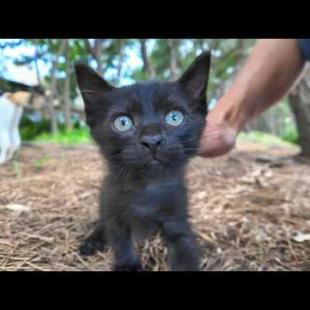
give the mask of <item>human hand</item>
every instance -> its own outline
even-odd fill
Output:
[[[223,155],[229,152],[235,145],[235,141],[237,136],[237,132],[225,122],[221,123],[217,123],[213,122],[213,120],[209,118],[207,121],[200,143],[199,155],[203,157],[215,157]]]
[[[203,157],[214,157],[221,156],[229,152],[235,146],[236,138],[238,134],[238,130],[234,128],[230,125],[226,119],[224,110],[218,108],[214,108],[214,109],[210,111],[206,119],[206,125],[203,132],[200,142],[200,146],[198,154]]]

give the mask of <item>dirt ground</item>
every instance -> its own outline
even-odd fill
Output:
[[[187,176],[190,198],[191,220],[199,238],[199,243],[202,253],[202,266],[204,270],[213,271],[244,270],[256,271],[269,270],[310,270],[310,163],[293,157],[299,150],[286,147],[270,147],[256,143],[243,143],[227,156],[215,159],[196,158],[190,164]],[[24,146],[14,160],[0,167],[0,270],[29,270],[76,271],[80,270],[107,271],[111,269],[111,251],[107,250],[88,258],[81,257],[77,251],[80,242],[90,230],[97,214],[97,204],[100,182],[105,170],[96,147],[92,145],[69,147],[46,144],[35,146]],[[146,270],[168,270],[165,262],[167,251],[158,237],[138,246]]]

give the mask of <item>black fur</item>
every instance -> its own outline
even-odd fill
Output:
[[[174,82],[145,82],[119,88],[114,87],[105,81],[93,70],[80,62],[75,65],[77,79],[85,104],[87,121],[94,139],[100,147],[103,155],[107,161],[109,172],[102,185],[100,208],[100,220],[93,234],[84,241],[80,248],[81,254],[90,255],[104,247],[107,242],[111,243],[114,255],[114,270],[143,270],[135,250],[132,240],[142,240],[159,231],[168,245],[168,259],[172,270],[183,271],[199,270],[199,256],[194,235],[188,222],[187,195],[184,179],[185,168],[190,158],[196,155],[199,139],[205,124],[205,118],[207,113],[206,92],[210,62],[210,53],[202,53],[187,70],[180,79]],[[133,128],[123,133],[117,131],[112,124],[118,115],[129,115],[134,124]],[[179,126],[175,127],[165,123],[165,115],[172,110],[181,111],[185,116],[184,122]]]

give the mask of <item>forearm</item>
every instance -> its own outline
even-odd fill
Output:
[[[263,39],[258,40],[251,55],[242,70],[238,75],[233,85],[228,91],[220,100],[212,112],[214,118],[218,117],[220,121],[224,120],[233,128],[239,132],[245,125],[248,121],[262,113],[265,110],[277,102],[285,95],[301,72],[305,63],[298,46],[297,40],[293,39]]]

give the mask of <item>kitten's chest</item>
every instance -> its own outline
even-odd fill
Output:
[[[147,216],[153,214],[157,215],[161,210],[166,209],[174,202],[175,198],[178,194],[182,195],[182,190],[179,190],[179,186],[177,186],[176,182],[170,181],[162,182],[151,183],[132,191],[131,207],[133,211],[139,214]]]
[[[179,187],[175,186],[175,183],[167,182],[150,184],[134,192],[127,206],[129,215],[127,219],[129,224],[136,239],[143,239],[157,232],[167,217],[172,216],[178,200],[176,196],[184,194],[177,191]]]

